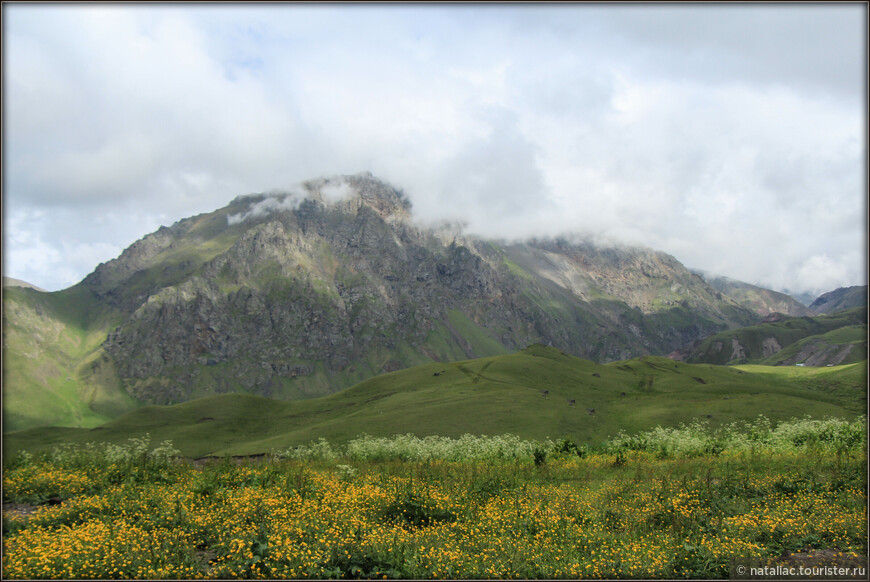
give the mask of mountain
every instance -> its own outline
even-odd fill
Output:
[[[760,324],[721,332],[683,347],[670,355],[674,359],[691,363],[726,364],[748,364],[826,366],[852,363],[867,359],[867,305],[821,316],[790,317],[776,313],[769,316]]]
[[[216,395],[173,406],[146,406],[93,429],[39,428],[3,435],[6,450],[49,448],[60,443],[122,442],[148,434],[155,444],[169,438],[187,456],[255,455],[326,438],[333,444],[344,443],[363,434],[388,437],[396,434],[435,435],[457,437],[467,434],[501,435],[508,431],[524,439],[569,438],[595,445],[625,429],[629,433],[698,420],[719,426],[740,420],[753,420],[761,413],[774,421],[806,416],[853,418],[866,410],[866,362],[833,368],[742,368],[682,364],[660,357],[647,357],[602,365],[568,355],[552,347],[536,345],[512,354],[447,363],[433,363],[377,376],[336,394],[307,400],[279,401],[246,394]]]
[[[410,203],[402,192],[368,174],[312,180],[291,191],[241,196],[222,209],[179,221],[142,238],[73,287],[53,294],[11,287],[4,294],[4,320],[10,331],[4,337],[4,425],[7,430],[49,424],[90,426],[146,403],[169,404],[215,394],[241,392],[282,399],[309,398],[329,394],[381,373],[423,364],[505,354],[535,343],[555,346],[572,355],[601,363],[670,351],[718,331],[757,323],[759,316],[710,286],[669,255],[641,247],[601,247],[587,241],[562,239],[508,243],[469,236],[454,226],[425,227],[412,219]]]
[[[31,288],[37,291],[45,291],[45,290],[36,286],[21,280],[10,277],[3,276],[2,280],[2,284],[3,288],[10,287],[18,287]]]
[[[868,287],[865,285],[842,288],[823,294],[810,304],[809,309],[814,314],[829,314],[862,306],[866,306],[868,301]]]
[[[698,273],[715,289],[734,300],[739,304],[753,311],[763,317],[767,316],[773,313],[780,313],[792,316],[806,316],[813,315],[812,311],[794,298],[784,293],[774,291],[718,275],[700,272]]]

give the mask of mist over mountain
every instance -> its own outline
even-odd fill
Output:
[[[716,332],[753,324],[781,305],[797,310],[786,296],[734,283],[718,289],[667,254],[643,247],[607,246],[569,237],[512,242],[488,240],[463,233],[458,225],[425,226],[416,222],[405,193],[367,174],[310,180],[290,190],[236,197],[228,206],[163,227],[129,246],[119,257],[100,265],[78,285],[52,294],[17,288],[5,295],[7,393],[3,418],[14,428],[43,424],[92,425],[144,403],[175,403],[215,393],[243,392],[283,399],[307,398],[332,393],[375,375],[433,361],[445,362],[506,353],[537,343],[554,346],[570,354],[601,363],[651,354],[663,355]],[[42,400],[60,403],[54,408],[38,405]]]

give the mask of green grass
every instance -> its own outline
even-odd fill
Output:
[[[498,341],[489,336],[482,328],[460,311],[455,309],[448,310],[448,320],[450,324],[458,333],[463,338],[469,342],[475,354],[479,357],[484,357],[509,353],[510,350],[506,348]]]
[[[866,386],[860,378],[867,364],[811,370],[791,367],[732,368],[708,365],[692,365],[654,356],[601,366],[543,346],[533,346],[517,353],[450,363],[432,363],[372,378],[331,396],[288,402],[237,394],[213,396],[171,406],[146,406],[91,430],[51,432],[50,428],[5,434],[4,447],[42,449],[62,442],[117,441],[148,433],[156,440],[172,439],[187,456],[262,453],[323,438],[342,444],[364,433],[379,437],[400,434],[459,436],[466,434],[496,435],[508,432],[532,439],[569,437],[579,442],[598,443],[622,431],[638,431],[701,419],[716,427],[764,414],[774,421],[799,416],[853,418],[866,410]]]
[[[95,377],[91,364],[101,355],[101,345],[110,329],[120,321],[120,313],[102,305],[81,285],[57,292],[43,293],[29,289],[11,288],[4,290],[3,306],[4,314],[3,411],[4,432],[45,424],[93,427],[137,406],[135,401],[120,391],[117,380],[104,374]]]
[[[509,271],[511,273],[517,277],[524,280],[529,281],[533,280],[533,276],[506,255],[502,257],[502,261]]]

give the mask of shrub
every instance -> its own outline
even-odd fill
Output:
[[[295,447],[273,453],[273,456],[280,459],[284,458],[298,460],[333,460],[339,457],[339,452],[333,449],[329,442],[324,438],[321,437],[318,441]]]
[[[647,451],[661,458],[717,455],[727,450],[734,452],[754,451],[785,452],[796,451],[808,446],[832,452],[846,453],[855,452],[866,445],[866,419],[861,417],[853,421],[838,419],[817,420],[808,418],[783,421],[775,426],[761,414],[754,422],[735,422],[716,430],[711,430],[707,423],[695,422],[675,428],[656,427],[651,430],[632,435],[621,432],[603,445],[604,450],[613,453],[617,451]]]
[[[534,465],[540,467],[546,464],[547,454],[546,450],[539,447],[534,449],[533,453],[534,457]]]
[[[580,458],[584,458],[588,452],[588,448],[586,445],[578,446],[571,438],[562,438],[553,445],[553,452],[560,454],[575,454]]]
[[[412,491],[406,491],[384,509],[382,515],[388,521],[401,523],[413,527],[425,527],[441,522],[450,522],[455,521],[456,517],[451,511],[440,508],[434,503],[419,494]]]

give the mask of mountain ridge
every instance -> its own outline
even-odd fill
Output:
[[[14,294],[3,312],[16,329],[5,346],[19,385],[10,389],[12,407],[4,407],[4,418],[18,428],[60,421],[16,415],[36,387],[67,391],[69,407],[88,413],[92,393],[118,406],[180,402],[212,394],[244,392],[286,400],[326,395],[378,374],[422,364],[504,354],[538,343],[556,346],[573,355],[601,362],[669,352],[714,332],[758,322],[760,316],[712,287],[668,254],[639,247],[602,247],[583,240],[563,238],[506,243],[467,235],[457,224],[431,228],[413,221],[409,199],[399,190],[367,174],[310,180],[288,191],[239,196],[223,208],[181,220],[137,240],[114,259],[101,264],[80,283],[63,292]],[[89,340],[64,349],[62,358],[49,337],[32,350],[33,334],[48,325]],[[63,303],[67,318],[56,318],[53,305]]]
[[[162,262],[163,281],[178,273],[180,282],[132,296],[137,304],[146,295],[124,326],[110,334],[106,347],[137,397],[185,398],[183,393],[169,394],[161,381],[159,397],[149,385],[167,368],[189,368],[193,363],[232,367],[231,376],[245,388],[268,396],[276,392],[271,379],[318,375],[326,382],[380,351],[405,351],[404,356],[368,361],[368,375],[423,362],[490,354],[465,336],[480,336],[507,351],[540,341],[564,347],[579,356],[613,360],[668,347],[724,325],[749,322],[753,317],[732,302],[709,309],[709,290],[671,257],[651,250],[595,250],[591,247],[559,241],[502,246],[468,236],[458,237],[420,228],[410,221],[406,205],[391,187],[368,176],[353,176],[342,183],[358,195],[338,199],[321,193],[336,181],[318,181],[305,184],[314,195],[287,203],[284,197],[235,199],[245,206],[241,214],[231,206],[225,211],[228,229],[246,227],[231,245],[214,245],[198,266],[188,258]],[[593,293],[582,295],[565,278],[549,277],[527,255],[561,260],[561,272],[576,282],[583,271],[574,267],[589,260],[600,270],[612,265],[606,276],[590,281]],[[179,252],[177,247],[158,231],[154,245],[144,246],[147,260]],[[680,312],[684,325],[678,333],[655,325],[655,316],[670,310]],[[624,327],[631,330],[630,348],[610,340],[598,328]],[[144,271],[137,248],[129,265],[118,265],[126,283]],[[189,238],[207,227],[196,223],[213,219],[198,217],[178,233]],[[256,338],[260,333],[269,339],[253,351],[239,344],[238,338]],[[239,356],[261,360],[255,372],[233,365]],[[197,315],[178,322],[181,306],[190,302]],[[175,385],[197,383],[192,374],[179,373]],[[634,295],[640,279],[650,295],[643,301]],[[187,329],[194,329],[194,342],[184,336]],[[150,333],[136,332],[146,320]],[[231,321],[225,316],[230,310],[240,314]],[[438,346],[426,345],[434,332]],[[208,374],[211,383],[227,380]],[[294,329],[295,342],[284,331]]]
[[[713,287],[761,316],[766,316],[776,312],[791,316],[805,316],[812,315],[813,311],[788,294],[774,291],[723,276],[701,271],[696,271]]]
[[[2,281],[2,288],[11,287],[17,287],[30,288],[42,292],[46,290],[27,282],[11,277],[3,276]]]

